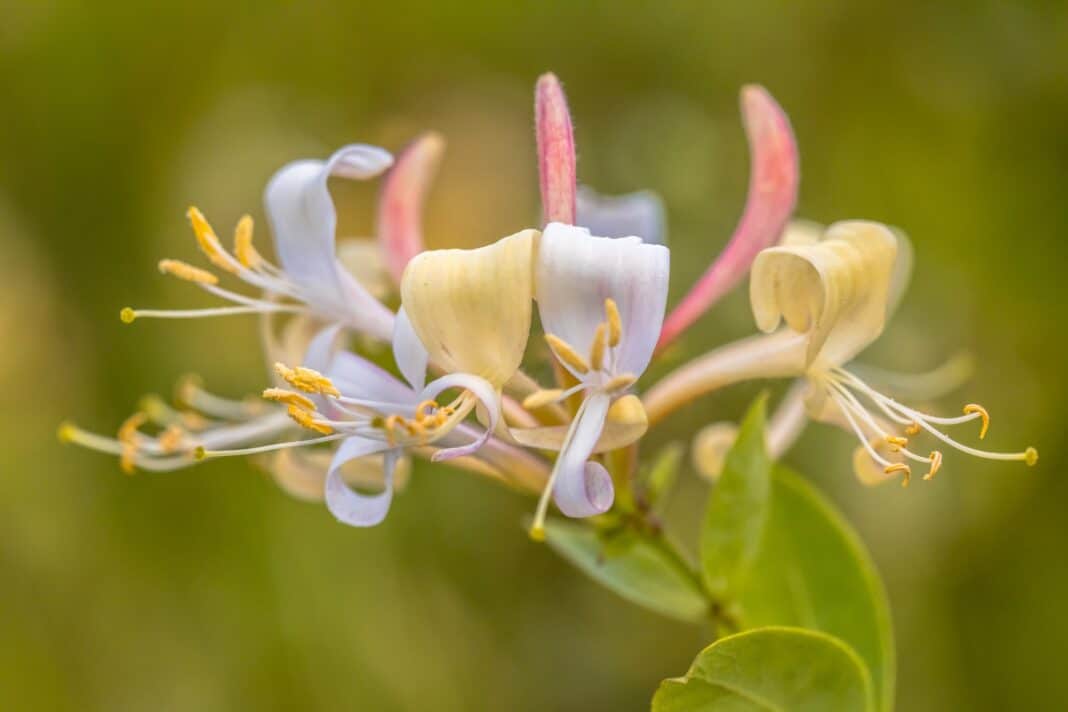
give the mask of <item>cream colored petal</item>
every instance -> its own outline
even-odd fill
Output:
[[[625,395],[613,402],[608,411],[604,427],[592,452],[597,453],[611,451],[631,444],[642,438],[648,427],[648,420],[640,399],[633,395]],[[559,451],[562,447],[569,425],[560,425],[531,428],[514,428],[510,430],[512,437],[521,445],[536,449]]]
[[[535,230],[526,230],[484,247],[472,250],[449,249],[423,252],[409,262],[401,282],[402,303],[414,330],[429,352],[432,363],[452,372],[463,372],[480,376],[499,388],[517,371],[524,353],[531,325],[533,282],[532,276],[534,245],[539,233]]]
[[[818,243],[768,248],[759,254],[753,265],[750,288],[751,303],[758,328],[768,333],[775,330],[783,320],[790,329],[807,335],[806,363],[810,365],[817,361],[829,365],[841,365],[870,343],[881,333],[885,323],[890,279],[897,253],[897,237],[889,228],[878,223],[862,221],[848,221],[831,225]]]

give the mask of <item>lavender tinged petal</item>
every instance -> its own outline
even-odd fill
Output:
[[[603,513],[610,508],[614,499],[614,492],[611,477],[602,465],[588,460],[601,433],[611,398],[603,394],[595,394],[586,400],[576,417],[575,423],[556,464],[557,473],[553,492],[554,500],[561,512],[570,517],[585,517]]]
[[[342,523],[358,527],[367,527],[376,525],[384,519],[390,507],[393,493],[393,475],[399,455],[398,451],[390,449],[385,442],[358,437],[351,437],[343,441],[332,461],[325,482],[325,501],[330,512]],[[352,489],[345,483],[341,469],[348,461],[385,451],[384,465],[384,488],[381,493],[373,495],[362,494]]]

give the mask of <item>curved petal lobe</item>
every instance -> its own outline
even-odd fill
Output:
[[[587,517],[606,512],[614,502],[614,492],[611,477],[602,465],[588,460],[601,433],[608,410],[610,399],[607,395],[595,394],[587,399],[577,414],[571,433],[561,452],[556,465],[557,470],[553,493],[554,500],[561,512],[570,517]]]
[[[399,454],[383,442],[359,437],[351,437],[343,441],[330,465],[325,482],[324,497],[329,511],[342,523],[358,527],[367,527],[376,525],[384,519],[390,508],[393,492],[393,476]],[[373,495],[362,494],[350,488],[346,483],[341,473],[341,467],[351,460],[378,453],[386,451],[384,461],[384,488],[381,493]]]

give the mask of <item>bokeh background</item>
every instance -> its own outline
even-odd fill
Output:
[[[384,526],[365,532],[336,525],[322,507],[290,500],[261,472],[245,462],[218,462],[170,475],[125,477],[110,457],[59,445],[54,430],[64,417],[110,433],[146,392],[167,392],[181,374],[195,370],[216,390],[236,397],[263,387],[254,320],[119,323],[120,306],[206,305],[201,293],[155,272],[158,257],[195,257],[183,211],[194,201],[223,229],[248,210],[261,219],[260,192],[271,172],[292,157],[323,156],[345,142],[366,141],[396,149],[423,127],[443,131],[450,147],[428,210],[430,243],[477,245],[535,223],[538,208],[531,114],[532,82],[550,68],[565,80],[575,116],[582,179],[607,192],[653,187],[669,207],[676,299],[724,243],[740,213],[749,169],[736,92],[747,81],[765,84],[791,114],[802,150],[802,215],[822,221],[861,216],[899,224],[912,235],[918,257],[912,288],[894,324],[865,360],[884,367],[925,371],[962,349],[977,356],[974,381],[940,405],[948,411],[978,400],[994,414],[988,444],[1009,450],[1035,443],[1043,456],[1036,469],[951,457],[935,482],[866,490],[849,474],[850,438],[813,426],[788,458],[839,503],[869,545],[889,589],[899,652],[899,709],[1054,709],[1066,702],[1068,483],[1064,475],[1065,335],[1063,328],[1068,217],[1068,5],[1050,3],[974,2],[813,3],[533,2],[101,2],[4,0],[0,28],[0,285],[0,704],[6,709],[196,710],[261,709],[644,709],[659,679],[684,672],[707,635],[618,601],[526,538],[519,523],[533,502],[459,472],[420,467]],[[740,291],[704,319],[683,344],[690,354],[753,330],[745,295]],[[735,417],[760,386],[731,389],[675,416],[651,444],[677,440],[709,420]],[[347,185],[339,190],[344,230],[367,235],[372,227],[373,187]],[[691,528],[708,490],[689,474],[671,503],[679,528]]]

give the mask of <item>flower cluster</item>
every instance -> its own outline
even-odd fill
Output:
[[[177,407],[148,398],[111,439],[64,424],[61,439],[118,456],[125,472],[175,470],[208,458],[256,455],[287,490],[303,498],[322,498],[336,519],[354,526],[373,526],[384,519],[413,455],[452,464],[540,496],[530,535],[541,539],[550,501],[567,517],[605,514],[638,463],[638,440],[668,414],[715,390],[747,379],[796,379],[769,425],[769,449],[779,455],[795,441],[808,418],[841,426],[859,439],[854,471],[867,484],[898,477],[906,485],[916,463],[930,480],[943,465],[943,452],[917,453],[911,439],[921,434],[973,456],[1035,463],[1037,452],[993,453],[963,445],[944,428],[978,420],[984,437],[990,420],[984,407],[970,403],[957,418],[933,416],[903,403],[868,383],[881,380],[892,394],[909,378],[890,375],[865,380],[847,365],[882,333],[907,285],[913,253],[903,232],[874,222],[850,220],[824,227],[792,219],[800,182],[797,146],[786,114],[762,87],[742,89],[742,114],[753,157],[748,199],[735,233],[704,275],[665,318],[670,270],[662,203],[649,191],[608,198],[577,187],[574,139],[566,99],[556,76],[546,74],[536,83],[535,104],[543,223],[475,249],[423,250],[421,208],[445,145],[436,133],[418,137],[396,158],[376,146],[348,145],[325,160],[300,160],[279,169],[264,195],[278,263],[255,250],[251,217],[240,219],[229,250],[196,207],[187,211],[197,243],[212,270],[168,258],[158,263],[161,272],[192,283],[230,304],[203,310],[122,309],[122,320],[257,314],[262,321],[263,354],[275,373],[258,400],[230,400],[208,392],[194,380],[181,385]],[[701,355],[646,388],[641,378],[652,360],[748,275],[757,335]],[[368,181],[383,175],[375,240],[339,240],[330,178]],[[697,432],[692,453],[699,471],[715,477],[736,428],[718,422]],[[928,393],[960,380],[960,367],[939,373]],[[552,364],[547,385],[528,373],[545,354]],[[389,343],[392,358],[385,364],[364,347],[374,341]],[[220,275],[246,283],[253,295],[220,287]],[[532,341],[535,310],[543,333]]]

